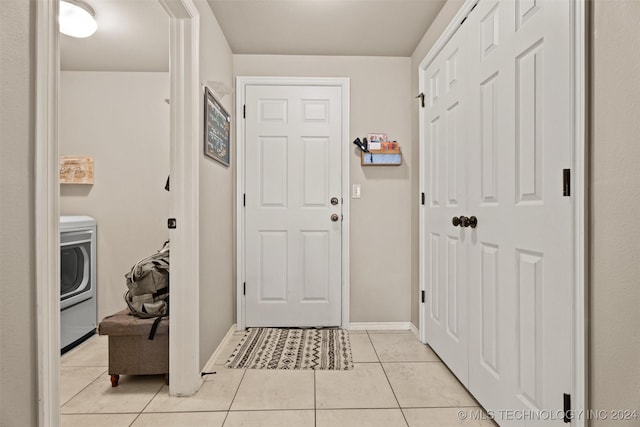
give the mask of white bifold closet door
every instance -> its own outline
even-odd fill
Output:
[[[552,419],[496,419],[501,426],[562,426],[563,393],[571,393],[573,325],[572,285],[573,281],[572,199],[564,195],[563,170],[571,168],[571,110],[570,3],[565,1],[507,1],[481,0],[424,74],[428,100],[424,113],[424,187],[426,196],[423,238],[426,298],[425,319],[427,341],[487,410],[534,414],[552,410]],[[452,217],[477,217],[477,227],[453,226]]]
[[[468,348],[469,336],[468,319],[468,241],[470,234],[466,230],[452,225],[452,219],[466,213],[468,201],[467,190],[468,173],[467,158],[469,131],[467,126],[472,105],[466,74],[469,66],[469,26],[465,25],[457,31],[427,70],[425,83],[426,95],[424,112],[425,116],[423,134],[426,140],[423,150],[426,181],[424,186],[426,197],[424,213],[426,229],[423,239],[426,286],[426,330],[429,344],[458,376],[464,384],[468,385]]]

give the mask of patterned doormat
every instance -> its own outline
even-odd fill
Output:
[[[276,328],[250,328],[240,343],[233,352],[225,365],[229,368],[272,369],[281,369],[304,370],[308,369],[323,370],[348,370],[353,368],[349,336],[347,331],[340,329],[298,329]]]

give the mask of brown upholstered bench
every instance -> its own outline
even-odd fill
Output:
[[[108,346],[109,350],[109,373],[113,387],[117,387],[120,375],[151,375],[164,374],[166,383],[168,384],[169,361],[169,318],[163,318],[158,327],[153,341],[148,339],[154,319],[141,319],[130,314],[128,309],[119,312],[104,318],[98,326],[98,334],[109,336]]]

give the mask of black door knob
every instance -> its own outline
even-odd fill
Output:
[[[469,218],[465,216],[460,216],[460,226],[465,228],[470,226]]]
[[[472,228],[476,228],[478,223],[478,221],[476,217],[474,216],[472,216],[468,218],[468,222],[470,227]]]
[[[452,222],[453,226],[459,226],[461,223],[460,218],[454,216],[452,219]]]

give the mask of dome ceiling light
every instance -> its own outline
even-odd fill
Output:
[[[91,36],[97,29],[97,24],[94,18],[95,14],[94,10],[87,4],[80,0],[60,0],[59,20],[60,32],[71,37],[84,38]]]

